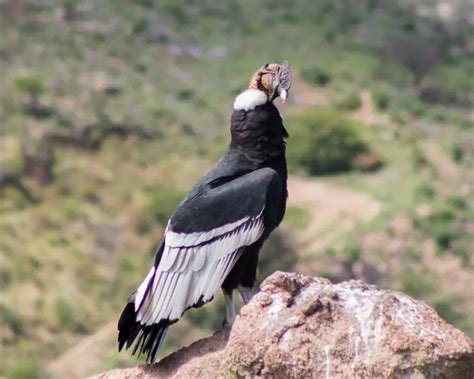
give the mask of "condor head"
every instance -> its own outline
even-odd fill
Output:
[[[279,96],[284,103],[288,95],[288,92],[291,86],[291,75],[289,63],[284,60],[281,64],[273,63],[268,63],[259,68],[252,77],[249,87],[251,89],[256,89],[265,92],[269,101],[273,101]]]

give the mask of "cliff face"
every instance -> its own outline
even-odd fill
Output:
[[[219,332],[173,354],[154,365],[145,365],[130,369],[114,370],[98,375],[95,379],[130,378],[196,378],[241,377],[295,378],[309,377],[321,378],[474,378],[474,344],[466,335],[441,319],[432,308],[401,293],[383,290],[360,281],[352,281],[334,284],[325,279],[307,277],[291,273],[276,272],[262,283],[261,290],[247,306],[243,307],[230,333],[225,331]]]

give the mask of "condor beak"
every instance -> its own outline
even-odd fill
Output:
[[[281,99],[284,104],[285,102],[288,94],[287,90],[281,87],[279,87],[277,91],[279,96]]]

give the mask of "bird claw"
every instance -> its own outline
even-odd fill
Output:
[[[227,317],[223,320],[222,325],[223,329],[230,330],[232,327],[235,320],[235,316],[232,318],[227,318]]]

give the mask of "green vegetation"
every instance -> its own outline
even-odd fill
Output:
[[[331,80],[331,75],[325,70],[317,66],[313,66],[315,67],[306,68],[302,70],[301,74],[302,78],[310,83],[320,86],[324,86],[330,82]]]
[[[313,175],[330,174],[349,170],[355,167],[358,156],[371,154],[369,144],[363,139],[359,130],[365,127],[345,115],[329,109],[312,109],[286,120],[293,143],[289,145],[287,154],[289,165],[295,169],[302,169]]]
[[[15,79],[15,84],[18,90],[28,95],[30,99],[31,103],[38,103],[39,98],[45,91],[45,87],[41,79],[31,74],[27,75],[20,76]]]
[[[146,208],[148,212],[149,211],[153,218],[153,221],[165,225],[174,210],[180,201],[184,200],[184,193],[165,187],[159,187],[153,189],[150,195],[150,199],[149,203]]]
[[[391,90],[387,88],[381,87],[380,87],[373,90],[372,94],[376,106],[379,110],[384,111],[388,109],[391,104],[392,97],[396,97],[391,93]]]
[[[77,318],[77,313],[74,306],[66,298],[60,297],[55,300],[54,306],[54,312],[55,310],[57,320],[61,329],[78,333],[83,333],[88,329],[83,326]]]
[[[337,101],[336,102],[335,107],[338,109],[349,111],[354,111],[360,108],[362,104],[360,97],[358,93],[349,93],[342,98]]]
[[[449,322],[455,325],[459,325],[462,329],[467,331],[471,336],[474,331],[473,326],[470,322],[469,318],[470,316],[465,314],[460,306],[462,299],[459,295],[455,294],[448,294],[434,302],[433,307],[440,315],[442,317]]]
[[[3,325],[4,325],[16,335],[21,335],[23,329],[22,322],[19,315],[15,311],[11,309],[6,305],[0,303],[0,319]]]
[[[456,255],[462,260],[465,265],[474,265],[472,253],[469,248],[472,244],[472,238],[467,231],[467,227],[472,223],[474,210],[473,205],[466,201],[463,197],[454,196],[433,202],[432,208],[430,214],[425,217],[414,216],[413,222],[415,227],[419,228],[425,234],[432,236],[436,244],[439,253],[450,252]]]
[[[296,232],[303,231],[308,225],[310,221],[310,216],[308,210],[304,208],[292,206],[288,206],[286,210],[284,222],[287,226]]]
[[[17,359],[8,366],[5,375],[5,379],[41,379],[45,377],[45,374],[43,373],[39,364],[33,357],[25,357],[27,356]]]
[[[474,226],[471,175],[474,169],[473,108],[474,79],[471,39],[474,29],[460,6],[449,21],[421,12],[410,2],[388,1],[337,2],[331,0],[191,2],[140,0],[126,2],[86,0],[82,1],[0,1],[0,141],[0,327],[1,343],[0,378],[69,377],[47,373],[49,363],[84,337],[117,319],[126,298],[139,284],[153,259],[152,253],[176,204],[222,153],[228,141],[228,120],[234,96],[246,86],[250,75],[262,62],[290,60],[296,82],[282,113],[289,132],[288,153],[291,173],[310,173],[319,184],[369,196],[380,203],[381,213],[373,220],[341,229],[354,208],[345,209],[336,223],[326,226],[329,253],[304,250],[295,231],[309,227],[309,211],[289,205],[286,220],[265,246],[260,259],[259,279],[278,269],[295,270],[302,261],[306,271],[334,276],[333,267],[345,267],[344,275],[403,290],[435,306],[443,317],[474,336],[472,295],[463,292],[462,285],[473,279],[472,231]],[[216,329],[222,321],[222,298],[213,305],[194,311],[170,330],[165,354]],[[135,358],[115,352],[115,329],[96,345],[104,358],[96,370],[84,372],[82,376],[113,367],[136,364]],[[428,140],[441,148],[436,160],[426,154],[421,143]],[[366,104],[362,93],[370,93],[376,110]],[[321,210],[331,206],[328,198],[321,198]],[[303,81],[307,84],[301,92],[298,85]],[[447,267],[442,276],[436,268]]]
[[[430,277],[429,273],[425,272],[421,272],[415,271],[408,269],[401,278],[401,290],[406,293],[417,298],[425,297],[431,294],[434,290],[433,278]]]
[[[148,200],[142,213],[140,221],[140,230],[143,232],[148,232],[153,225],[158,223],[165,227],[169,219],[179,202],[183,200],[186,194],[166,186],[159,186],[149,190]]]

